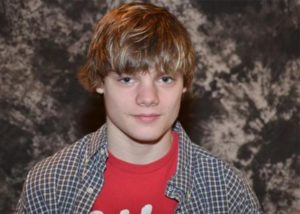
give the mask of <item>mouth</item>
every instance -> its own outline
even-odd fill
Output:
[[[160,115],[158,114],[137,114],[132,116],[134,117],[134,118],[141,122],[146,123],[150,123],[156,121],[158,118],[159,120]]]

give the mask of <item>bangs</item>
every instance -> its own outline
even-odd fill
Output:
[[[141,71],[146,71],[152,68],[156,69],[159,72],[167,73],[180,72],[185,75],[184,71],[188,71],[190,68],[186,67],[191,63],[188,62],[190,57],[186,53],[191,53],[191,44],[187,44],[186,38],[188,34],[182,26],[174,25],[172,22],[174,17],[169,17],[169,19],[163,19],[160,17],[155,16],[153,13],[151,17],[144,15],[143,24],[136,22],[130,23],[130,28],[128,28],[129,23],[126,24],[126,27],[119,29],[122,34],[116,34],[108,40],[106,48],[107,49],[112,71],[119,73],[131,73]],[[182,34],[187,34],[183,36]]]

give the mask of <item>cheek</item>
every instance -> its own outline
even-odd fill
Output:
[[[104,98],[107,110],[116,109],[122,110],[123,109],[127,106],[129,105],[130,101],[130,96],[126,94],[119,92],[121,93],[106,92],[108,93],[104,94]]]
[[[164,99],[163,100],[163,101],[165,105],[168,109],[175,110],[180,107],[181,103],[182,95],[180,94],[171,94],[167,96],[166,95]]]

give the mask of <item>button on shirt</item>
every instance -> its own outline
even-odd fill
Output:
[[[84,137],[78,141],[35,165],[28,175],[23,188],[17,207],[16,213],[22,213],[39,214],[43,213],[60,214],[89,213],[92,206],[104,183],[104,172],[108,155],[107,136],[107,128],[104,124],[100,129]],[[197,146],[199,145],[193,144],[178,121],[173,130],[179,134],[179,150],[176,174],[169,181],[165,192],[166,196],[174,199],[179,202],[175,213],[198,214],[226,214],[230,213],[235,214],[250,214],[263,213],[256,197],[245,179],[240,175],[238,171],[223,161]]]

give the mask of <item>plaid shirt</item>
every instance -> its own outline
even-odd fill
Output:
[[[29,173],[25,183],[23,189],[17,208],[17,213],[29,213],[33,214],[50,213],[61,213],[66,214],[89,213],[92,206],[104,183],[104,172],[106,165],[106,160],[108,156],[107,135],[106,124],[99,129],[99,130],[84,137],[74,144],[67,147],[59,152],[37,164]],[[178,206],[175,213],[195,214],[199,214],[203,213],[208,214],[234,213],[238,214],[247,213],[247,214],[262,213],[261,209],[256,197],[247,183],[238,173],[237,171],[224,162],[203,150],[197,145],[192,143],[187,135],[179,123],[173,129],[179,133],[179,153],[176,173],[168,183],[165,192],[166,196],[178,200]]]

